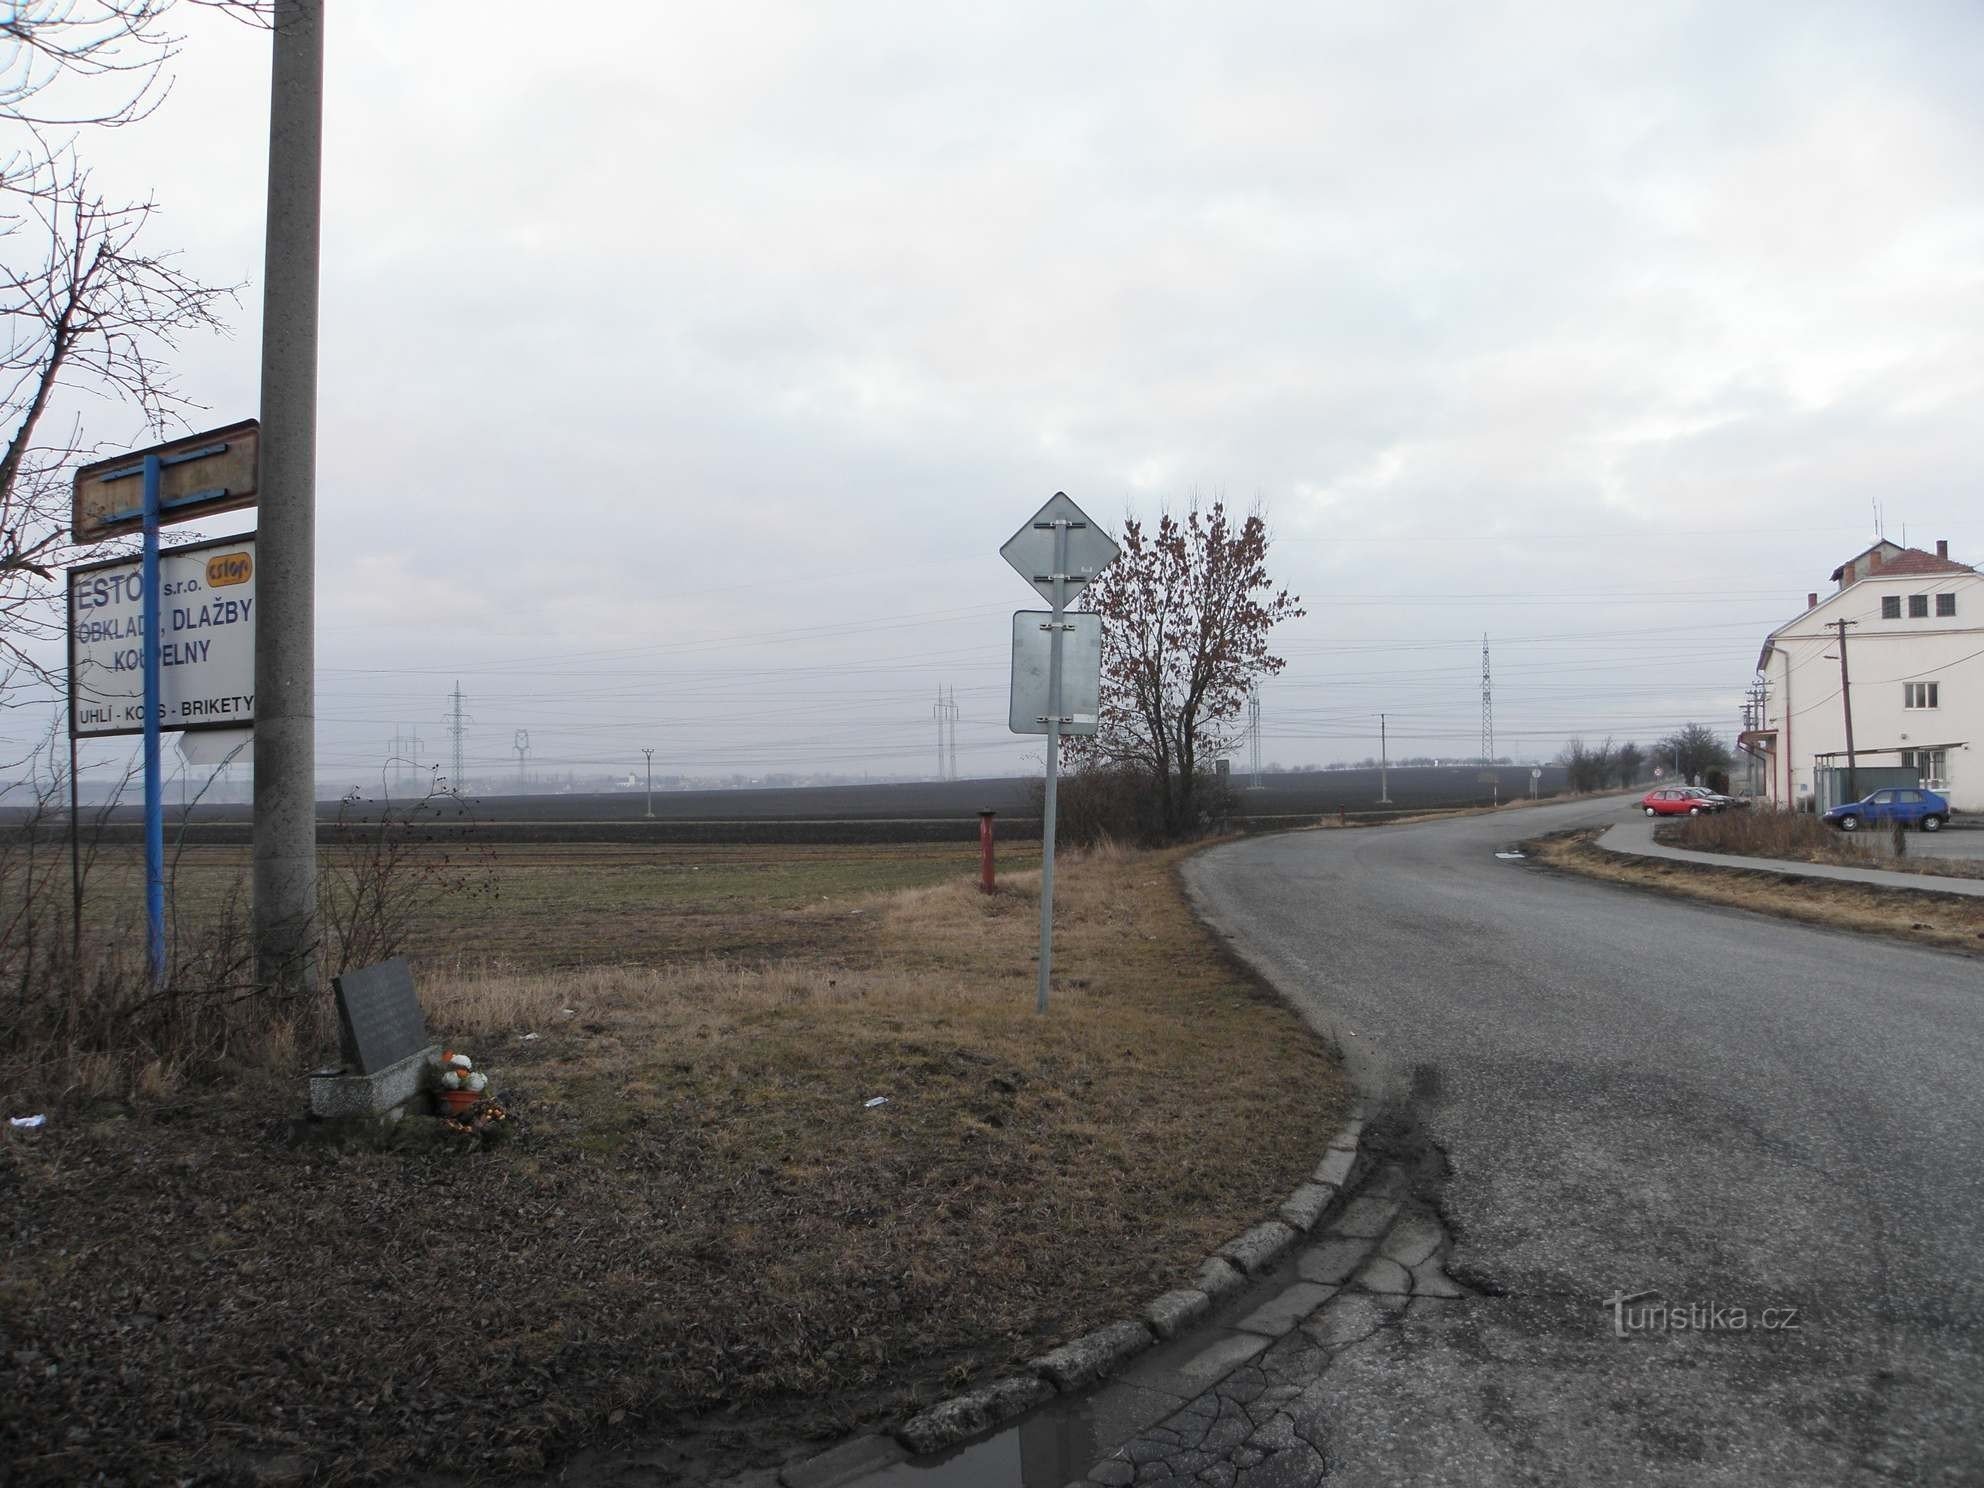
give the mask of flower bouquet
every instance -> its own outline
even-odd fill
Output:
[[[474,1070],[470,1056],[447,1051],[442,1054],[439,1101],[444,1115],[460,1116],[484,1100],[489,1081],[485,1073]]]

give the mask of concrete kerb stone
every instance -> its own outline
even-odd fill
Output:
[[[1315,1228],[1324,1213],[1328,1212],[1338,1191],[1334,1185],[1325,1183],[1310,1183],[1299,1186],[1280,1207],[1279,1217],[1299,1231],[1306,1234]]]
[[[1315,1171],[1312,1182],[1340,1189],[1346,1185],[1356,1164],[1357,1148],[1331,1149]]]
[[[1195,1282],[1195,1287],[1206,1294],[1211,1301],[1219,1301],[1242,1290],[1246,1284],[1246,1277],[1239,1269],[1220,1256],[1212,1256],[1202,1263]]]
[[[1251,1276],[1258,1275],[1271,1267],[1294,1243],[1297,1233],[1293,1227],[1278,1219],[1264,1221],[1219,1248],[1218,1254]]]
[[[1076,1391],[1111,1373],[1125,1362],[1153,1344],[1155,1335],[1143,1321],[1126,1319],[1109,1324],[1028,1362],[1028,1366],[1065,1393]]]
[[[1193,1287],[1170,1290],[1153,1299],[1138,1318],[1111,1323],[1028,1362],[1035,1375],[1004,1378],[933,1405],[896,1428],[892,1438],[865,1435],[780,1470],[779,1482],[787,1488],[832,1488],[900,1460],[903,1449],[920,1456],[951,1448],[1048,1402],[1057,1393],[1075,1393],[1111,1373],[1161,1339],[1177,1337],[1206,1316],[1214,1303],[1239,1291],[1278,1261],[1302,1234],[1312,1231],[1344,1211],[1344,1187],[1356,1171],[1366,1111],[1360,1104],[1335,1138],[1313,1181],[1300,1185],[1279,1207],[1279,1218],[1269,1218],[1226,1244],[1202,1264]]]
[[[1209,1314],[1211,1300],[1206,1292],[1195,1288],[1169,1291],[1154,1299],[1144,1310],[1143,1319],[1161,1339],[1169,1340],[1188,1329]]]
[[[944,1401],[922,1412],[898,1428],[895,1436],[912,1454],[923,1455],[944,1450],[1047,1402],[1056,1396],[1055,1385],[1037,1376],[1010,1376]],[[786,1488],[830,1488],[829,1484],[788,1484]]]

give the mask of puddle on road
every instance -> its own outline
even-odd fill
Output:
[[[1060,1488],[1085,1477],[1098,1458],[1114,1448],[1114,1441],[1097,1445],[1097,1425],[1088,1394],[1080,1398],[1050,1403],[1001,1432],[945,1455],[900,1463],[860,1480],[855,1488]]]

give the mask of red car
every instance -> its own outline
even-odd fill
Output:
[[[1647,816],[1687,814],[1694,817],[1723,809],[1721,799],[1703,788],[1686,786],[1666,786],[1652,790],[1643,797],[1640,803]]]

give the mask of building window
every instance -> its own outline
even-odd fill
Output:
[[[1881,605],[1881,617],[1885,620],[1893,620],[1902,618],[1902,601],[1899,595],[1882,596]]]
[[[1956,595],[1952,591],[1936,594],[1936,615],[1941,618],[1949,618],[1956,616]]]
[[[1932,789],[1943,789],[1946,785],[1947,751],[1942,749],[1902,751],[1902,762],[1905,767],[1917,770],[1923,785]]]
[[[1925,594],[1908,596],[1909,618],[1926,618],[1929,613],[1929,597]]]
[[[1905,682],[1905,708],[1910,710],[1925,709],[1935,709],[1939,707],[1939,684],[1935,682]]]

